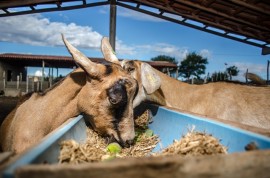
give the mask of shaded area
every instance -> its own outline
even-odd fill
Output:
[[[18,97],[8,97],[0,96],[0,125],[1,125],[5,118],[16,106],[18,99]]]

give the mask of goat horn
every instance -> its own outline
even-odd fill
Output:
[[[65,45],[69,52],[72,56],[76,63],[86,72],[91,76],[99,76],[100,72],[104,66],[102,64],[98,64],[93,62],[87,57],[77,49],[68,42],[65,38],[63,34],[62,33],[62,38]]]
[[[113,63],[120,64],[120,63],[117,57],[116,56],[114,51],[111,46],[109,42],[109,39],[107,37],[103,37],[101,43],[101,50],[105,59],[105,60],[109,61]]]

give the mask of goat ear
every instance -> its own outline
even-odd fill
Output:
[[[105,60],[109,61],[113,63],[120,64],[120,63],[117,57],[116,56],[114,51],[111,46],[109,42],[109,39],[107,37],[103,37],[101,43],[101,50],[105,59]]]
[[[86,72],[91,76],[93,76],[98,77],[101,73],[101,72],[104,67],[103,65],[92,62],[92,61],[77,49],[68,42],[65,38],[63,34],[62,33],[62,38],[65,45],[69,52],[72,56],[76,63]]]
[[[142,63],[141,68],[141,74],[142,84],[148,95],[149,94],[154,93],[155,91],[159,89],[161,84],[161,80],[157,73],[156,73],[150,65],[146,63]]]

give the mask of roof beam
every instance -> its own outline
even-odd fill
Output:
[[[221,17],[225,17],[225,18],[233,20],[233,21],[241,23],[245,25],[251,26],[262,29],[263,30],[269,30],[268,28],[259,24],[255,24],[248,21],[233,17],[228,14],[223,13],[218,11],[211,8],[211,6],[207,7],[197,4],[192,1],[188,0],[173,0],[176,2],[180,4],[183,4],[189,6],[196,9],[193,10],[198,10],[198,9],[202,10],[206,12],[213,13],[211,14],[217,15]]]
[[[187,20],[186,19],[182,20],[179,19],[179,20],[162,15],[160,13],[156,13],[142,9],[123,3],[122,3],[118,1],[117,4],[117,5],[133,10],[150,15],[156,17],[169,21],[182,25],[189,27],[206,32],[219,36],[227,38],[233,40],[237,41],[254,46],[262,48],[266,46],[252,41],[248,41],[249,38],[242,39],[237,37],[228,35],[229,32],[227,32],[223,33],[211,30],[207,28],[209,26],[200,27],[193,24],[188,23],[184,22]]]
[[[35,10],[34,6],[29,6],[31,9],[32,10],[34,11]]]
[[[2,10],[7,14],[11,13],[5,8],[2,8],[4,9],[0,9]]]
[[[245,36],[251,39],[255,39],[265,41],[268,43],[270,43],[270,39],[266,40],[261,35],[263,34],[256,34],[257,36],[257,38],[254,37],[254,33],[248,31],[241,28],[238,27],[240,26],[233,26],[233,24],[225,25],[219,18],[217,22],[212,22],[210,21],[205,19],[199,15],[193,14],[183,14],[183,12],[178,11],[177,8],[173,8],[172,6],[166,6],[165,4],[161,4],[159,5],[154,3],[154,1],[152,2],[150,2],[146,0],[132,0],[135,2],[159,9],[159,10],[163,10],[173,14],[176,14],[180,16],[183,16],[183,18],[187,18],[191,20],[195,20],[196,21],[204,24],[205,25],[220,29],[230,33],[235,34],[242,36]]]
[[[230,1],[238,5],[240,5],[247,8],[258,12],[263,14],[270,15],[270,11],[266,10],[268,9],[263,9],[259,7],[254,4],[246,3],[249,2],[253,2],[251,1],[235,0],[227,0]]]
[[[9,0],[3,0],[5,1],[0,1],[0,7],[1,9],[4,8],[17,7],[28,6],[36,4],[47,3],[54,3],[58,1],[54,0],[11,0],[13,1]]]
[[[63,6],[58,6],[51,8],[47,8],[31,10],[22,11],[14,12],[10,12],[4,9],[1,9],[7,13],[5,14],[0,14],[0,17],[12,16],[21,15],[37,13],[49,12],[56,11],[61,11],[77,9],[91,7],[99,6],[103,5],[107,5],[111,2],[105,0],[104,1],[89,3],[85,4],[83,3],[80,5]],[[79,0],[80,1],[82,0]]]
[[[230,0],[226,1],[218,0],[200,0],[196,1],[182,0],[115,0],[117,5],[126,6],[131,9],[141,12],[190,27],[228,38],[255,46],[262,47],[270,46],[270,37],[269,28],[269,23],[268,21],[270,13],[270,5],[264,1],[258,0],[254,1],[238,0]],[[0,9],[6,13],[0,13],[0,17],[2,17],[47,12],[54,11],[60,11],[106,5],[110,4],[111,0],[105,0],[96,2],[84,0],[0,0]],[[226,11],[219,11],[215,7],[216,4],[227,5],[230,10]],[[29,7],[29,9],[21,11],[14,12],[9,9],[14,7]],[[235,16],[245,15],[237,13],[246,13],[251,14],[250,20],[244,20],[249,18],[248,14],[246,18],[240,19]],[[145,6],[154,8],[160,11],[158,13],[152,12],[144,8]],[[34,7],[44,4],[51,4],[56,6],[37,8]],[[179,16],[179,18],[174,19],[163,14],[168,13]],[[187,21],[188,20],[193,20],[202,24],[200,25]],[[67,2],[78,2],[78,5],[70,4]],[[135,8],[130,3],[135,4]],[[216,31],[215,29],[223,30],[221,31]]]

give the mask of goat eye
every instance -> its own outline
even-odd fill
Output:
[[[110,103],[114,105],[118,104],[121,100],[122,99],[117,98],[119,99],[110,97],[109,98]]]
[[[127,101],[127,96],[126,89],[124,84],[121,84],[124,82],[122,81],[123,80],[119,81],[109,89],[108,90],[107,92],[109,101],[112,105],[115,105],[119,106],[126,103]]]
[[[132,72],[136,69],[135,68],[131,68],[130,66],[127,70],[129,71],[127,72]]]

